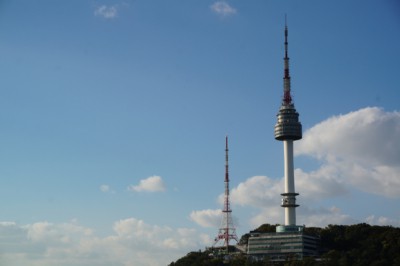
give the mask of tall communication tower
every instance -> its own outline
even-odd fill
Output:
[[[221,225],[213,246],[216,246],[218,243],[223,241],[223,245],[226,249],[227,254],[229,250],[229,243],[232,239],[238,242],[238,238],[236,234],[236,230],[233,224],[232,214],[232,210],[230,209],[229,192],[229,180],[228,157],[228,138],[226,135],[225,163],[225,178],[224,182],[225,184],[224,205],[222,211],[222,216],[223,214]]]
[[[280,260],[289,259],[302,260],[303,258],[310,257],[318,258],[320,248],[319,244],[320,238],[313,235],[308,235],[304,230],[304,226],[296,225],[296,209],[299,205],[296,204],[296,198],[299,194],[295,192],[293,157],[293,142],[302,138],[302,126],[299,120],[299,115],[296,110],[292,101],[289,70],[288,43],[288,29],[285,22],[285,49],[284,64],[283,95],[282,102],[277,117],[277,122],[274,129],[275,139],[284,142],[284,193],[282,193],[282,201],[281,205],[285,211],[285,223],[276,227],[276,232],[261,233],[250,234],[247,247],[247,254],[249,258],[268,258],[274,264]]]
[[[283,142],[284,146],[284,193],[282,193],[282,201],[281,205],[285,210],[285,226],[278,227],[276,231],[295,231],[299,229],[299,226],[296,226],[296,215],[295,208],[300,206],[296,204],[296,196],[300,194],[295,192],[293,157],[293,142],[302,138],[302,126],[299,120],[299,115],[294,106],[291,95],[289,68],[288,45],[288,28],[285,22],[285,48],[284,67],[283,90],[283,97],[280,109],[277,115],[277,122],[274,129],[275,139]]]

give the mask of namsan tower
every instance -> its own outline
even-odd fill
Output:
[[[232,240],[238,242],[238,238],[236,234],[236,230],[233,224],[232,214],[231,216],[232,211],[230,207],[229,192],[229,182],[228,149],[228,138],[226,135],[225,148],[225,177],[224,182],[225,186],[224,199],[224,205],[222,211],[222,220],[220,228],[218,234],[215,239],[214,246],[218,245],[218,242],[223,241],[223,247],[226,247],[226,253],[230,252],[229,251],[229,242]]]
[[[276,227],[276,232],[263,232],[251,231],[247,247],[247,255],[257,260],[262,260],[266,258],[272,262],[281,262],[286,259],[290,260],[294,258],[301,260],[306,257],[318,257],[319,253],[319,237],[307,234],[304,230],[305,226],[296,225],[296,207],[300,206],[296,202],[296,198],[299,194],[295,192],[293,157],[293,142],[302,138],[302,126],[299,120],[299,115],[296,110],[293,103],[291,93],[289,69],[288,44],[288,28],[285,20],[285,46],[284,67],[283,90],[283,99],[277,117],[277,121],[274,132],[276,140],[282,141],[284,145],[284,193],[282,193],[282,201],[281,206],[285,211],[285,223]]]
[[[285,222],[284,226],[277,226],[277,232],[297,231],[300,230],[300,226],[296,226],[296,212],[295,208],[300,206],[296,204],[296,196],[300,194],[295,192],[295,190],[293,156],[293,142],[302,138],[302,126],[299,120],[299,114],[295,109],[291,94],[291,86],[289,70],[288,43],[288,28],[285,20],[285,40],[284,44],[285,46],[284,67],[283,90],[283,98],[277,117],[277,122],[274,129],[275,139],[283,142],[284,146],[284,193],[282,193],[282,201],[281,205],[285,210]]]

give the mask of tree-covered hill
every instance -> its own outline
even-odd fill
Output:
[[[204,251],[192,252],[172,263],[168,266],[229,266],[244,265],[248,266],[259,265],[294,265],[298,266],[305,265],[310,266],[315,265],[332,266],[343,265],[341,266],[389,265],[400,266],[400,228],[388,226],[373,226],[364,223],[353,225],[330,225],[325,228],[305,228],[305,233],[319,236],[321,240],[321,259],[316,260],[312,258],[307,258],[301,261],[291,260],[278,264],[267,261],[259,262],[252,261],[244,255],[233,257],[228,261],[223,262],[223,258],[218,258],[209,255],[209,251]],[[254,230],[260,232],[274,232],[276,226],[265,224]],[[247,244],[249,234],[244,234],[240,240],[240,244]]]

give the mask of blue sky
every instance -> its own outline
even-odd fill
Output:
[[[400,226],[400,143],[399,83],[400,5],[396,0],[316,1],[241,1],[109,0],[40,1],[4,0],[0,2],[0,209],[0,262],[9,265],[165,265],[193,250],[203,249],[211,244],[218,231],[224,186],[225,135],[229,135],[230,156],[231,202],[239,236],[265,223],[283,223],[283,209],[279,207],[283,173],[283,144],[274,140],[273,129],[282,96],[284,17],[288,16],[290,69],[294,102],[303,126],[303,139],[295,143],[295,174],[298,196],[297,222],[309,226],[361,223]]]

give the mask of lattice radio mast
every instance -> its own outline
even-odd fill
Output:
[[[227,254],[229,250],[229,243],[232,239],[238,242],[238,238],[236,234],[236,230],[233,224],[232,214],[232,210],[230,209],[229,192],[229,184],[228,149],[228,136],[226,136],[225,162],[225,178],[224,182],[225,184],[224,205],[222,211],[222,216],[223,214],[221,225],[213,246],[216,246],[218,243],[223,241],[223,245],[226,249]]]

